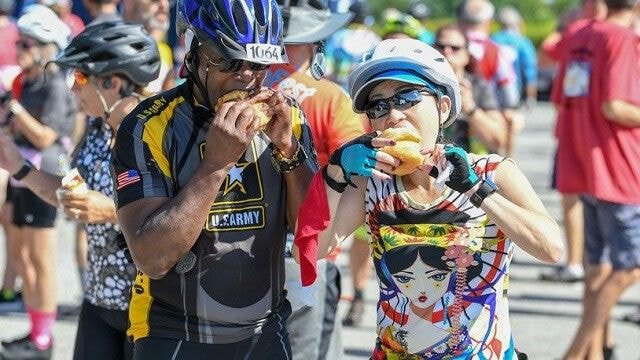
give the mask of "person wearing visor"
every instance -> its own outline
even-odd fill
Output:
[[[127,116],[118,130],[112,163],[118,217],[130,252],[138,270],[130,302],[128,334],[134,339],[134,359],[286,359],[292,357],[286,325],[291,309],[284,288],[284,255],[287,232],[296,227],[296,215],[316,166],[310,130],[301,108],[281,93],[262,86],[269,65],[288,62],[283,43],[283,22],[280,8],[275,0],[179,0],[176,5],[178,31],[194,35],[185,59],[185,83],[144,101]]]
[[[511,160],[494,154],[479,156],[452,145],[442,143],[442,132],[458,115],[462,107],[458,80],[450,65],[439,52],[416,39],[383,40],[372,50],[350,76],[349,87],[355,112],[366,114],[375,132],[357,138],[344,145],[331,156],[329,164],[315,175],[300,213],[294,251],[301,263],[303,281],[310,282],[315,275],[315,259],[323,257],[364,222],[371,237],[372,255],[378,278],[380,296],[377,308],[377,340],[371,359],[411,358],[416,359],[471,358],[517,359],[510,327],[506,293],[509,265],[515,245],[544,262],[558,262],[562,253],[558,226],[549,215],[524,175]],[[410,167],[400,160],[421,155],[425,157]]]
[[[72,89],[81,108],[91,119],[85,138],[77,145],[71,165],[78,170],[79,181],[87,184],[84,189],[70,188],[60,175],[31,167],[21,155],[16,145],[6,136],[0,136],[0,166],[12,173],[20,172],[24,166],[28,168],[22,182],[42,199],[53,206],[60,206],[69,217],[84,224],[88,241],[88,271],[83,279],[84,299],[80,314],[73,359],[132,359],[133,347],[127,340],[127,313],[130,290],[136,271],[134,266],[119,245],[120,230],[116,216],[110,167],[111,149],[114,143],[114,135],[122,120],[141,100],[145,86],[157,77],[159,72],[159,54],[154,40],[140,25],[128,24],[121,22],[104,22],[88,27],[71,42],[54,61],[58,66],[73,71],[74,81]]]
[[[333,82],[322,78],[325,72],[324,61],[324,40],[333,33],[347,25],[353,15],[352,13],[335,14],[330,12],[324,0],[277,0],[282,9],[285,28],[284,41],[290,64],[272,66],[264,83],[292,97],[297,101],[308,118],[314,145],[320,166],[327,164],[330,154],[346,142],[365,133],[362,118],[353,112],[350,99],[340,86]],[[335,252],[319,265],[322,269],[322,273],[312,287],[306,289],[301,287],[299,267],[288,252],[285,260],[288,296],[294,311],[287,323],[294,359],[340,359],[343,355],[341,324],[335,321],[341,291],[339,270],[335,263],[335,259],[340,252]],[[315,301],[304,301],[309,293],[313,293]],[[289,249],[292,244],[293,236],[287,244]]]

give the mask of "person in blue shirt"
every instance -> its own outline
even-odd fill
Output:
[[[537,55],[536,50],[531,40],[521,34],[522,22],[522,18],[516,9],[511,6],[504,6],[498,13],[497,19],[501,27],[501,30],[493,34],[491,38],[497,43],[512,52],[514,68],[516,72],[518,88],[521,92],[521,99],[529,104],[535,101],[537,94]]]

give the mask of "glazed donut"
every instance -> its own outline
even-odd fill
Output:
[[[218,107],[224,103],[232,101],[240,101],[245,99],[250,96],[248,91],[238,90],[234,90],[224,95],[218,99],[215,109],[217,111]],[[259,120],[261,129],[267,126],[271,118],[264,113],[267,109],[267,104],[263,102],[258,102],[252,105]]]
[[[417,167],[423,163],[425,157],[420,153],[421,147],[421,137],[414,129],[408,128],[389,128],[382,132],[381,137],[392,139],[396,141],[396,145],[383,147],[380,150],[400,160],[401,162],[399,166],[397,166],[393,173],[395,175],[401,176],[409,174],[417,170]]]

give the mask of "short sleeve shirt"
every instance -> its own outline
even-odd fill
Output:
[[[483,210],[472,205],[469,198],[461,193],[448,189],[440,197],[429,204],[420,204],[410,199],[400,176],[388,180],[369,179],[365,196],[367,230],[371,237],[372,255],[380,289],[377,310],[377,342],[372,359],[403,359],[430,360],[454,358],[469,359],[516,360],[509,321],[507,294],[509,268],[514,245]],[[481,179],[494,179],[496,169],[504,159],[498,155],[478,156],[470,154],[470,163]]]
[[[163,337],[203,343],[234,343],[248,338],[259,331],[284,300],[284,248],[287,230],[286,215],[286,189],[283,176],[273,166],[269,139],[259,132],[234,167],[230,170],[215,199],[211,199],[211,208],[198,239],[189,253],[162,279],[153,280],[140,271],[136,277],[130,305],[130,327],[128,333],[135,340],[148,336]],[[190,179],[201,162],[212,112],[204,107],[194,105],[190,89],[191,83],[187,83],[145,100],[124,119],[118,131],[113,160],[117,209],[140,199],[154,197],[174,197]],[[302,111],[294,104],[292,108],[293,131],[307,153],[313,155],[310,131]],[[315,167],[315,159],[311,155],[306,166]]]
[[[640,205],[640,127],[631,128],[608,120],[601,111],[604,101],[621,100],[640,107],[640,67],[639,38],[631,30],[603,21],[595,21],[582,29],[569,39],[566,57],[561,60],[558,76],[563,79],[556,133],[559,140],[557,171],[557,185],[560,192],[584,192],[602,200],[619,203]]]

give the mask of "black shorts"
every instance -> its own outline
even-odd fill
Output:
[[[82,305],[82,309],[80,314],[77,331],[73,360],[129,360],[133,358],[133,345],[128,339],[126,333],[128,325],[128,311],[124,310],[111,310],[102,308],[91,304],[85,300]]]
[[[208,360],[212,359],[239,360],[243,359],[252,360],[281,360],[292,359],[291,349],[288,332],[286,328],[286,321],[291,313],[291,306],[286,299],[282,305],[288,307],[282,316],[280,311],[275,313],[263,327],[262,332],[240,342],[225,344],[210,344],[190,342],[184,340],[152,337],[146,337],[136,341],[134,347],[134,360]]]
[[[14,188],[12,189],[13,217],[13,222],[16,226],[21,227],[26,226],[38,228],[53,228],[55,223],[57,212],[56,208],[40,198],[30,190],[26,188]]]

